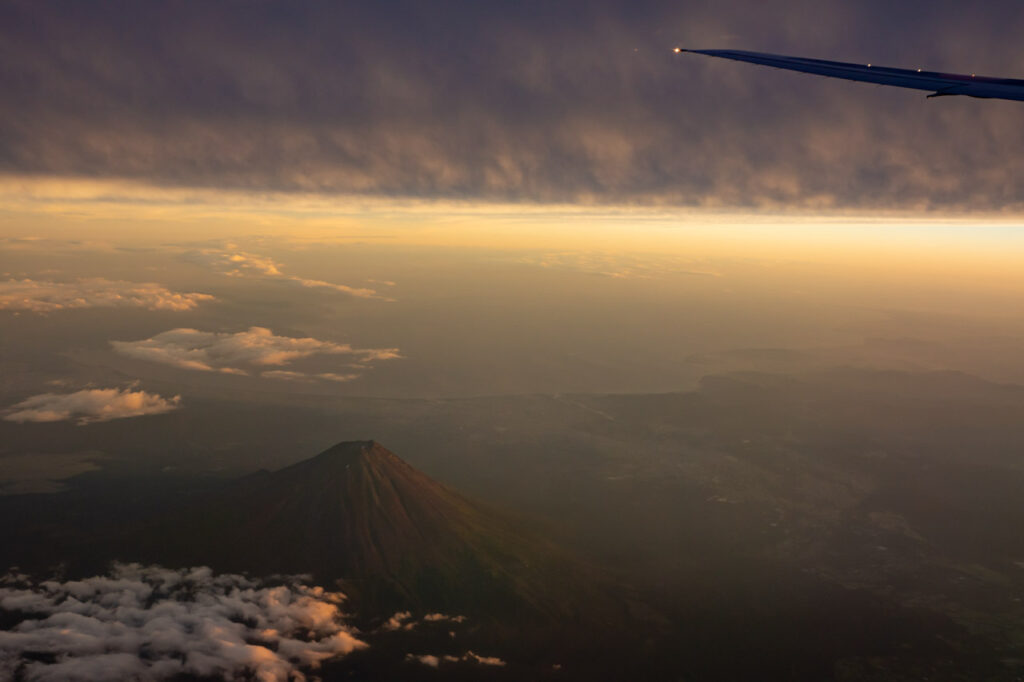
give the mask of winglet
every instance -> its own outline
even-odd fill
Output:
[[[927,98],[942,97],[942,96],[971,95],[971,88],[962,84],[957,84],[949,87],[938,90],[928,95]]]

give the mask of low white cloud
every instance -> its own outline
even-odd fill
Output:
[[[467,661],[476,663],[481,665],[496,666],[505,666],[506,662],[500,658],[492,657],[480,656],[471,651],[468,651],[460,657],[446,656],[443,658],[446,660],[455,662],[460,661]]]
[[[407,611],[397,612],[382,625],[382,629],[387,631],[404,630],[412,629],[416,624],[412,617],[411,612]]]
[[[154,310],[183,311],[195,308],[200,302],[213,300],[213,296],[201,293],[186,293],[174,292],[159,284],[108,280],[99,277],[68,282],[58,282],[28,279],[0,281],[0,309],[43,313],[77,308],[112,307],[138,307]]]
[[[392,300],[382,296],[374,289],[362,287],[356,287],[286,274],[281,269],[281,264],[269,257],[242,251],[236,245],[228,243],[222,248],[191,251],[185,255],[189,260],[207,266],[231,276],[253,276],[279,279],[296,283],[304,287],[329,289],[356,297]]]
[[[466,617],[462,615],[453,616],[441,613],[429,613],[424,616],[422,620],[425,622],[448,622],[461,623],[465,621]]]
[[[421,655],[407,654],[406,660],[413,661],[434,668],[438,668],[440,660],[438,656],[432,655]]]
[[[402,611],[394,614],[386,621],[383,624],[380,629],[386,631],[411,630],[422,623],[462,623],[466,621],[466,617],[461,615],[454,616],[441,613],[429,613],[418,619],[414,618],[410,611]]]
[[[406,654],[406,660],[419,663],[429,667],[438,668],[441,662],[450,663],[470,663],[489,666],[507,666],[506,661],[496,657],[479,656],[470,650],[460,656],[447,655],[439,656],[426,654],[424,655]]]
[[[166,413],[176,409],[180,406],[180,396],[164,398],[156,394],[128,389],[111,388],[107,389],[87,389],[68,394],[46,393],[30,397],[12,406],[3,416],[3,420],[15,422],[55,422],[75,419],[79,425],[116,419]]]
[[[343,344],[306,337],[301,338],[277,336],[268,328],[252,327],[246,331],[234,333],[205,332],[188,328],[177,328],[140,341],[113,341],[112,345],[116,351],[129,357],[166,364],[185,369],[236,374],[257,374],[262,377],[286,380],[308,380],[349,381],[360,376],[358,372],[335,373],[331,372],[310,373],[281,369],[263,369],[269,367],[284,367],[297,360],[316,355],[344,356],[348,367],[360,370],[368,369],[372,362],[400,358],[399,350],[394,348],[362,349]]]
[[[330,283],[325,281],[288,276],[287,279],[298,283],[303,286],[309,288],[322,288],[331,289],[342,293],[346,293],[356,297],[365,298],[378,298],[389,301],[394,299],[382,297],[374,289],[352,287],[345,285]]]
[[[22,621],[0,634],[0,679],[14,679],[16,674],[33,681],[162,680],[190,676],[228,680],[252,679],[264,682],[299,682],[324,662],[367,646],[344,621],[342,594],[301,583],[297,577],[272,586],[238,575],[213,573],[209,568],[174,569],[116,563],[110,576],[98,576],[79,581],[34,583],[22,575],[10,575],[0,583],[0,609],[25,615]]]

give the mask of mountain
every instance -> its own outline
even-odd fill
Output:
[[[346,589],[361,605],[374,610],[390,608],[424,608],[464,612],[483,611],[488,615],[528,614],[562,618],[574,616],[580,603],[594,603],[594,595],[582,596],[583,586],[595,583],[589,570],[555,547],[499,514],[469,500],[423,474],[374,441],[343,442],[312,458],[274,472],[260,472],[183,504],[146,527],[143,540],[123,545],[141,547],[145,559],[172,565],[204,564],[225,571],[245,571],[253,574],[306,573],[323,582],[342,580]]]

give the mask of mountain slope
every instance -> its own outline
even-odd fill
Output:
[[[479,609],[491,615],[515,613],[570,617],[585,599],[574,599],[591,580],[584,569],[553,546],[530,535],[505,518],[470,501],[423,474],[374,441],[341,443],[313,458],[272,473],[260,472],[168,515],[145,531],[144,557],[173,565],[205,564],[221,570],[246,571],[256,574],[311,573],[320,581],[341,579],[359,601],[377,608]]]

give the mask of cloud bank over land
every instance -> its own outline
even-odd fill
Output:
[[[92,278],[69,282],[58,282],[28,279],[0,281],[0,310],[28,311],[41,313],[80,308],[111,307],[139,307],[151,310],[184,311],[194,309],[200,302],[213,300],[214,296],[201,293],[181,293],[172,291],[157,283],[139,283]]]
[[[0,83],[0,172],[18,177],[131,178],[161,186],[519,202],[643,203],[745,208],[1005,210],[1020,207],[1024,196],[1024,159],[1006,150],[1024,147],[1019,104],[952,98],[925,100],[923,94],[835,81],[671,52],[671,47],[737,48],[849,61],[1010,77],[1024,76],[1024,47],[1018,39],[1024,5],[1006,0],[966,8],[953,0],[888,1],[775,0],[754,6],[745,0],[669,0],[484,3],[461,0],[440,2],[237,4],[52,1],[7,3],[0,9],[0,39],[5,58]]]
[[[167,413],[180,407],[180,395],[169,398],[139,390],[111,388],[107,389],[87,389],[68,394],[47,393],[30,397],[12,406],[3,416],[3,420],[22,423],[29,422],[52,422],[74,420],[80,425],[117,419]]]
[[[228,244],[224,249],[206,249],[191,251],[185,254],[187,260],[205,265],[228,275],[237,277],[254,276],[278,279],[294,283],[307,288],[315,288],[328,289],[359,298],[393,300],[379,295],[376,290],[369,288],[353,287],[346,285],[288,275],[281,271],[281,265],[272,258],[242,251],[232,244]]]
[[[164,680],[186,675],[232,680],[253,679],[269,682],[299,682],[324,662],[366,646],[344,622],[342,594],[303,584],[297,577],[274,587],[239,575],[214,573],[208,568],[172,569],[134,564],[115,564],[111,575],[66,582],[34,582],[23,576],[9,575],[0,582],[0,609],[24,614],[25,619],[0,635],[0,678],[13,679],[16,673],[31,681],[139,679]]]
[[[234,333],[205,332],[187,328],[174,329],[140,341],[113,341],[112,345],[116,351],[129,357],[170,365],[183,369],[244,375],[258,375],[274,379],[347,381],[357,377],[363,371],[370,368],[372,362],[400,358],[399,350],[394,348],[360,349],[350,345],[315,339],[277,336],[268,328],[252,327],[246,331]],[[315,355],[343,356],[353,372],[303,372],[268,368],[285,366],[297,360]]]

